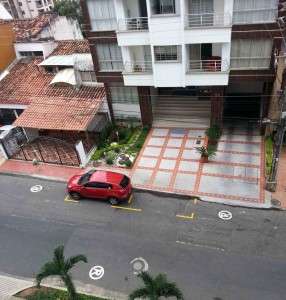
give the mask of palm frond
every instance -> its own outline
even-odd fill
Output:
[[[50,276],[59,275],[60,271],[59,266],[53,262],[46,262],[42,267],[40,271],[36,276],[36,286],[39,287],[41,282],[44,278],[46,278]]]
[[[68,271],[73,267],[74,267],[74,265],[81,261],[85,262],[86,263],[87,263],[87,259],[86,255],[82,254],[78,254],[80,255],[75,255],[70,257],[65,261],[64,266],[65,270]]]
[[[73,282],[73,278],[71,274],[69,273],[66,274],[62,276],[61,275],[61,279],[64,283],[66,287],[71,299],[75,299],[76,297],[76,290],[75,286]]]
[[[64,260],[65,262],[64,253],[64,245],[58,245],[54,250],[54,254],[53,261],[57,264],[63,268],[64,266]]]
[[[176,283],[172,282],[165,282],[165,283],[161,285],[160,293],[161,294],[157,296],[170,297],[176,297],[177,299],[178,300],[184,300],[183,295],[181,291],[177,285]]]
[[[133,300],[139,298],[144,299],[148,297],[149,297],[150,293],[149,294],[148,288],[147,290],[144,286],[144,288],[139,288],[134,290],[129,296],[129,300]]]
[[[145,271],[142,271],[136,276],[142,279],[145,285],[145,288],[149,290],[149,295],[154,294],[155,289],[154,284],[154,280],[153,278],[149,273]]]

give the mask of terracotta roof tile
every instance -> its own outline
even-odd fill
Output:
[[[90,53],[90,50],[88,40],[73,40],[69,41],[61,41],[57,47],[50,56],[65,55],[70,55],[76,53]]]

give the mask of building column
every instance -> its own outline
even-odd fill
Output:
[[[149,87],[137,87],[138,91],[139,102],[141,115],[141,118],[143,126],[152,126],[153,119],[152,108],[151,100],[150,91]]]
[[[265,86],[265,87],[264,91],[265,95],[264,105],[262,113],[262,119],[267,118],[269,113],[271,101],[271,95],[273,91],[274,83],[275,82],[267,82]],[[260,133],[261,135],[265,135],[266,131],[266,124],[262,124],[260,128]]]
[[[222,127],[223,111],[223,103],[224,97],[223,99],[224,91],[224,86],[214,86],[212,87],[211,98],[211,124],[215,124],[220,127]]]

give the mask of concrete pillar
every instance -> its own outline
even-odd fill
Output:
[[[220,127],[222,127],[223,117],[223,102],[224,86],[214,86],[212,87],[211,100],[211,124],[213,124],[213,123]]]
[[[149,87],[137,87],[138,91],[139,101],[141,116],[141,118],[143,126],[152,126],[153,119],[152,108],[151,100],[150,91]]]

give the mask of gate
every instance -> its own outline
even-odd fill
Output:
[[[22,138],[16,137],[12,135],[6,135],[2,140],[2,145],[9,159],[23,160],[28,161],[32,161],[35,159],[40,162],[65,165],[78,166],[80,165],[80,159],[76,150],[75,145],[59,139],[48,137],[39,136],[37,137],[28,137],[28,141],[26,137],[22,136]]]

